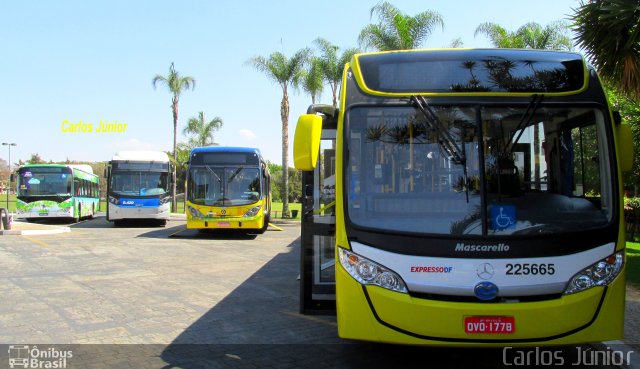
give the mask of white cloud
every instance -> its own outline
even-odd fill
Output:
[[[257,135],[252,131],[248,129],[242,129],[238,131],[239,135],[245,140],[248,141],[252,141],[257,138]]]

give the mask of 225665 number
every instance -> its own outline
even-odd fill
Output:
[[[544,263],[539,264],[537,263],[519,263],[513,264],[509,263],[505,265],[507,269],[506,272],[507,275],[553,275],[555,272],[555,264],[551,263],[546,264]]]

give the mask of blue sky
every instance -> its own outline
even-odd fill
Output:
[[[0,6],[0,69],[4,73],[0,85],[3,116],[0,120],[0,141],[18,143],[11,151],[11,161],[26,160],[35,152],[47,160],[66,160],[107,161],[117,150],[134,149],[171,150],[173,137],[170,93],[161,85],[155,91],[150,80],[157,74],[166,75],[172,61],[180,73],[196,78],[196,89],[181,94],[178,141],[187,141],[181,132],[188,119],[203,111],[206,118],[221,117],[225,124],[215,136],[219,144],[259,147],[270,162],[281,163],[280,88],[246,63],[251,57],[281,51],[290,57],[299,49],[313,45],[313,40],[322,37],[343,48],[356,47],[359,31],[370,22],[370,9],[378,0],[272,1],[127,1],[113,0],[100,2],[74,1],[27,1],[5,2]],[[465,47],[491,47],[485,36],[474,37],[475,28],[484,21],[496,22],[511,31],[532,20],[545,26],[553,21],[567,18],[579,4],[579,0],[541,0],[534,2],[495,0],[475,1],[467,0],[432,1],[394,0],[393,4],[407,14],[430,10],[441,13],[446,29],[437,28],[423,47],[445,47],[457,38],[462,38]],[[95,130],[100,121],[127,123],[126,131],[118,133],[63,132],[63,121],[92,123]],[[291,94],[290,137],[292,141],[297,117],[305,112],[311,100],[306,94],[300,92]],[[330,89],[326,87],[320,102],[331,103]],[[7,146],[0,146],[0,158],[7,159]]]

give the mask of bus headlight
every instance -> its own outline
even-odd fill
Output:
[[[606,286],[619,274],[622,269],[624,262],[623,251],[609,256],[606,258],[595,263],[576,274],[570,281],[564,293],[565,294],[570,294],[578,292],[597,286]]]
[[[384,267],[370,260],[340,247],[338,249],[340,263],[345,270],[355,279],[360,283],[364,285],[376,285],[397,292],[407,293],[408,291],[404,282],[400,276],[391,270]]]
[[[252,217],[256,216],[261,208],[261,205],[257,205],[259,206],[256,206],[247,211],[244,215],[244,217]]]
[[[166,204],[166,203],[170,202],[171,198],[170,196],[166,196],[166,197],[161,198],[159,204],[160,202],[160,205]]]
[[[110,196],[109,195],[108,200],[109,202],[115,205],[118,205],[119,202],[117,198]]]
[[[192,217],[197,218],[204,218],[204,215],[197,209],[190,206],[187,206],[189,212]]]

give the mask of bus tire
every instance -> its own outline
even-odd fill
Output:
[[[92,204],[92,210],[89,216],[89,219],[93,219],[95,214],[95,204],[96,203]]]
[[[166,219],[162,219],[158,221],[159,226],[164,227],[166,226],[167,222],[167,220]]]
[[[80,205],[78,206],[78,210],[77,217],[74,213],[73,220],[73,221],[77,223],[78,222],[82,219],[82,206]]]
[[[123,223],[123,221],[121,220],[115,220],[113,221],[114,227],[118,228],[116,227],[121,227]]]
[[[269,224],[270,218],[269,216],[266,216],[264,220],[264,222],[263,227],[259,230],[259,234],[261,234],[265,233],[268,228]]]

